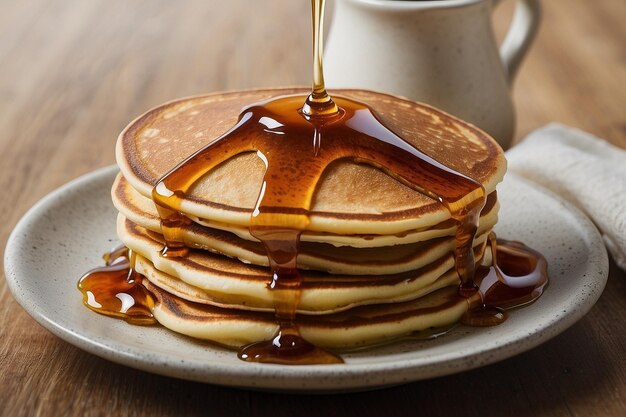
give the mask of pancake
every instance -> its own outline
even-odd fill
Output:
[[[417,242],[381,247],[352,248],[347,246],[337,247],[329,244],[314,242],[303,242],[300,246],[298,261],[299,268],[317,270],[337,274],[389,274],[400,273],[418,269],[452,251],[454,244],[454,238],[448,235],[447,227],[438,229],[416,232],[411,235]],[[258,241],[248,241],[232,233],[194,223],[184,227],[184,239],[187,246],[202,249],[236,258],[245,263],[268,266],[268,260],[265,250]],[[135,193],[122,178],[118,177],[113,187],[113,202],[122,214],[129,217],[131,221],[153,232],[160,233],[160,220],[152,201]],[[483,243],[488,232],[495,225],[497,218],[497,204],[494,197],[485,208],[477,235],[476,244]]]
[[[164,243],[161,236],[140,227],[119,215],[118,220],[118,234],[126,246],[136,254],[135,270],[146,277],[156,285],[190,301],[241,310],[274,310],[273,294],[266,284],[271,280],[271,272],[266,268],[244,264],[236,260],[202,251],[193,250],[185,258],[165,258],[158,255]],[[399,302],[417,298],[444,286],[458,287],[459,280],[454,268],[454,259],[448,252],[422,268],[401,274],[373,275],[351,275],[329,274],[302,270],[302,292],[297,311],[302,314],[327,314],[345,310],[361,305]],[[481,237],[481,242],[477,242],[475,252],[480,257],[485,239]],[[488,250],[484,262],[490,262]]]
[[[480,297],[477,293],[472,299],[458,298],[456,286],[448,286],[412,301],[391,304],[357,307],[344,312],[320,316],[297,316],[295,322],[303,338],[317,346],[336,349],[351,349],[379,344],[415,333],[448,326],[459,321],[462,315],[468,311],[470,305],[479,302]],[[270,340],[275,336],[279,328],[273,313],[265,313],[240,311],[191,302],[171,294],[144,280],[144,284],[156,297],[153,313],[158,322],[171,330],[191,337],[207,340],[235,348],[262,340]]]
[[[335,246],[349,246],[359,248],[367,248],[400,245],[425,241],[436,238],[455,235],[456,226],[452,218],[431,227],[407,231],[401,233],[389,235],[372,234],[342,235],[330,233],[318,233],[306,230],[301,234],[300,242],[309,242],[326,243]],[[141,226],[153,231],[160,231],[160,218],[153,201],[137,192],[120,173],[116,178],[112,188],[112,200],[115,206],[123,215]],[[258,241],[250,233],[248,228],[239,226],[209,221],[191,216],[190,217],[196,224],[210,229],[228,232],[233,234],[240,238],[251,241]],[[495,190],[487,196],[487,200],[481,213],[480,224],[486,228],[491,228],[496,224],[499,207]],[[198,244],[205,243],[208,247],[211,243],[197,241]],[[246,260],[252,263],[260,264],[251,260]],[[267,265],[266,260],[260,265]],[[230,256],[238,256],[234,254],[226,254]]]
[[[134,121],[120,135],[116,148],[117,160],[123,175],[140,194],[150,198],[153,187],[161,177],[198,149],[220,136],[236,123],[241,108],[248,104],[284,94],[309,93],[304,89],[269,89],[212,94],[173,101],[151,110]],[[450,218],[450,213],[438,202],[409,188],[374,168],[348,161],[339,161],[332,164],[324,173],[313,198],[307,229],[314,232],[326,232],[341,235],[369,234],[388,235],[429,228]],[[336,90],[330,94],[347,96],[368,103],[382,121],[415,146],[445,165],[480,182],[490,194],[504,175],[506,164],[501,148],[482,131],[431,107],[388,95],[360,90]],[[201,178],[192,188],[181,204],[181,211],[191,217],[234,226],[247,227],[261,187],[265,166],[255,153],[246,153],[228,160]]]

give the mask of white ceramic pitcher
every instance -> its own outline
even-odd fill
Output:
[[[430,1],[370,0],[336,0],[324,62],[327,87],[354,87],[384,91],[427,103],[445,110],[480,127],[489,133],[506,149],[513,138],[515,126],[515,116],[510,94],[510,87],[518,67],[536,32],[540,18],[539,0],[517,0],[516,10],[506,38],[498,51],[491,20],[492,9],[503,0],[434,0]]]

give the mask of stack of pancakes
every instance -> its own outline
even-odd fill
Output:
[[[274,317],[273,294],[267,283],[272,280],[265,249],[247,230],[261,187],[265,166],[255,153],[244,154],[226,161],[197,181],[182,203],[181,211],[193,221],[184,231],[185,244],[192,249],[187,256],[174,258],[160,256],[164,243],[158,214],[151,197],[153,187],[165,173],[234,125],[243,106],[285,94],[308,93],[301,89],[272,89],[207,95],[175,101],[152,110],[130,123],[117,142],[117,160],[121,170],[113,186],[112,197],[119,214],[117,226],[119,238],[134,254],[134,269],[146,278],[142,282],[155,296],[154,316],[161,324],[177,332],[234,347],[272,338],[279,328]],[[441,204],[409,188],[373,167],[340,160],[328,167],[317,187],[312,205],[309,228],[302,233],[298,264],[303,279],[296,320],[303,338],[321,347],[350,348],[378,343],[415,332],[455,324],[467,310],[470,302],[457,296],[458,279],[453,258],[455,223]],[[495,187],[505,174],[506,162],[499,146],[481,131],[433,108],[387,95],[359,90],[331,91],[368,104],[385,124],[425,153],[449,167],[482,183],[488,196],[474,244],[476,256],[487,259],[486,238],[497,220],[498,205]]]

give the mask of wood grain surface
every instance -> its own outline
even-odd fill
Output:
[[[0,185],[2,192],[0,237],[3,247],[13,226],[32,204],[60,185],[84,173],[114,163],[114,144],[117,134],[135,116],[167,100],[196,93],[252,87],[308,84],[310,79],[310,29],[308,0],[176,0],[54,0],[0,1]],[[50,334],[26,314],[13,299],[3,279],[0,283],[0,416],[42,415],[183,416],[191,415],[282,416],[449,416],[626,416],[626,274],[611,264],[608,286],[594,309],[573,327],[544,345],[505,361],[468,372],[372,392],[335,395],[291,395],[245,391],[183,381],[155,375],[120,366],[81,351]],[[584,129],[626,149],[626,2],[619,0],[544,0],[544,22],[535,44],[522,68],[513,92],[518,114],[518,138],[553,120]],[[495,25],[499,34],[504,32],[513,6],[509,0],[496,12]]]

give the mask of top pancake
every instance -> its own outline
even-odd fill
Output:
[[[194,152],[217,138],[235,124],[242,108],[252,103],[287,94],[307,94],[309,90],[292,88],[226,92],[177,100],[149,111],[131,123],[121,134],[117,143],[117,160],[123,175],[137,191],[150,198],[152,189],[161,177]],[[309,230],[342,234],[369,233],[383,235],[432,226],[451,217],[449,213],[440,203],[405,186],[377,169],[348,161],[337,161],[327,169],[318,184],[311,208]],[[431,107],[389,95],[361,90],[335,90],[330,95],[342,95],[368,104],[385,124],[418,149],[447,166],[483,184],[488,194],[504,176],[506,164],[502,150],[493,139],[475,127]],[[252,152],[228,160],[199,180],[181,206],[182,212],[202,219],[247,227],[259,193],[265,168],[263,162]]]

